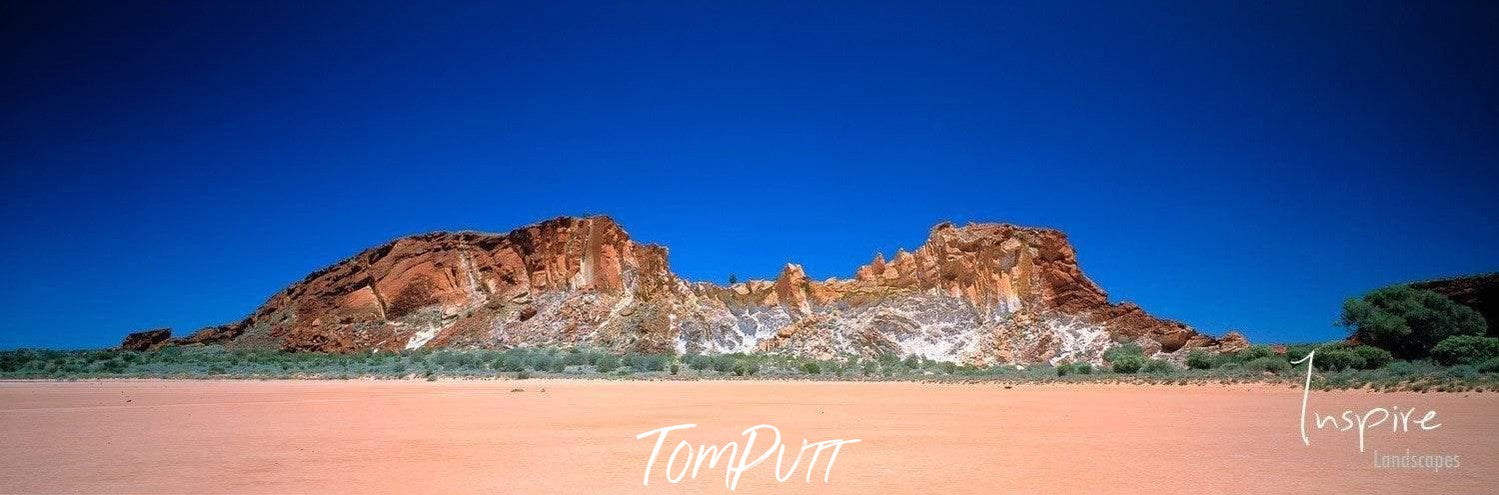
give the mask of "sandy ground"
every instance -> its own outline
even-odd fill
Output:
[[[1359,453],[1356,435],[1311,429],[1311,446],[1303,446],[1298,427],[1301,390],[1260,386],[952,385],[905,383],[524,381],[133,381],[0,383],[0,493],[727,493],[723,465],[670,485],[663,466],[677,439],[716,444],[744,440],[739,431],[763,423],[778,427],[789,445],[787,467],[803,440],[861,439],[842,450],[825,485],[823,459],[807,484],[805,463],[784,483],[774,481],[774,458],[743,473],[736,493],[1426,493],[1492,493],[1499,488],[1499,394],[1386,394],[1363,392],[1311,392],[1311,410],[1330,413],[1379,407],[1438,411],[1438,430],[1395,433],[1383,428],[1369,432],[1367,452]],[[1460,468],[1439,471],[1374,467],[1374,452],[1403,454],[1459,455]],[[671,434],[646,487],[641,482],[654,441],[634,438],[641,432],[684,422],[700,426]]]

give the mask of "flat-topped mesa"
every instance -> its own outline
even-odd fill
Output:
[[[1214,348],[1219,343],[1177,322],[1154,318],[1130,303],[1109,304],[1107,294],[1080,271],[1073,249],[1062,232],[1003,224],[936,225],[921,248],[898,252],[888,261],[880,254],[849,279],[811,280],[800,264],[787,263],[774,281],[754,280],[725,287],[707,283],[685,283],[669,271],[666,248],[636,243],[611,218],[556,218],[501,234],[442,232],[403,237],[327,267],[284,289],[239,323],[204,329],[175,343],[179,345],[221,343],[229,347],[338,352],[436,347],[595,346],[619,351],[692,352],[776,351],[819,356],[893,353],[976,363],[1098,360],[1104,349],[1129,340],[1178,358],[1186,348]]]

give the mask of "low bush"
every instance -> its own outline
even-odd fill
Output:
[[[713,367],[713,358],[710,356],[699,354],[688,354],[683,357],[683,361],[690,369],[702,371],[712,369]]]
[[[1491,358],[1478,365],[1477,370],[1483,373],[1499,373],[1499,358]]]
[[[1413,375],[1418,372],[1417,367],[1412,363],[1408,361],[1395,361],[1384,367],[1383,372],[1388,376],[1397,377],[1401,377]]]
[[[1145,365],[1145,360],[1142,356],[1136,355],[1124,355],[1120,356],[1115,356],[1115,359],[1111,360],[1112,370],[1116,373],[1132,374],[1140,371]]]
[[[1494,358],[1499,358],[1499,338],[1471,335],[1460,335],[1446,338],[1432,348],[1430,353],[1431,357],[1441,364],[1449,366],[1463,364],[1479,364]]]
[[[631,368],[637,371],[643,372],[652,371],[661,371],[665,370],[670,359],[669,357],[664,355],[630,353],[625,356],[625,363]]]
[[[1473,379],[1478,377],[1479,371],[1475,366],[1469,365],[1459,365],[1447,368],[1444,373],[1447,377],[1462,379]]]
[[[733,356],[727,355],[719,355],[712,358],[712,368],[719,373],[728,373],[732,371],[737,363],[737,361]]]
[[[540,372],[547,371],[552,368],[556,360],[550,353],[541,352],[531,355],[527,360],[527,366],[531,369]]]
[[[1128,356],[1143,357],[1143,349],[1137,344],[1130,343],[1117,346],[1104,351],[1103,358],[1111,363]]]
[[[1063,362],[1055,366],[963,365],[920,358],[909,360],[888,354],[863,360],[850,355],[823,360],[776,354],[683,355],[680,360],[673,354],[633,354],[623,357],[595,349],[421,350],[341,354],[230,350],[211,345],[170,347],[157,351],[84,350],[78,351],[23,350],[0,351],[0,379],[76,379],[126,377],[200,378],[223,377],[353,379],[363,377],[409,377],[435,379],[445,376],[474,377],[536,377],[540,373],[564,373],[568,367],[593,366],[571,372],[626,376],[638,372],[681,373],[682,367],[728,370],[722,373],[752,378],[765,369],[777,376],[806,373],[810,378],[851,373],[874,377],[896,378],[943,373],[939,376],[1034,380],[1094,373],[1100,369],[1084,362]],[[1444,366],[1435,360],[1401,361],[1378,348],[1341,342],[1295,345],[1289,353],[1317,351],[1318,387],[1324,389],[1370,387],[1377,390],[1429,390],[1434,391],[1499,390],[1499,356],[1481,360],[1487,341],[1465,338],[1448,343],[1437,354],[1456,365]],[[1186,357],[1191,377],[1243,378],[1267,371],[1282,374],[1294,369],[1285,357],[1268,352],[1268,348],[1251,348],[1234,356],[1192,351]],[[1114,360],[1101,367],[1121,373],[1168,373],[1173,365],[1136,354],[1136,346],[1123,346],[1109,354]],[[1209,370],[1201,368],[1209,360],[1213,365]],[[1242,362],[1247,355],[1260,357]]]
[[[1198,350],[1189,351],[1186,361],[1187,366],[1192,369],[1199,369],[1204,370],[1213,368],[1217,361],[1214,355],[1204,351]]]
[[[1365,359],[1350,349],[1344,348],[1326,348],[1317,352],[1313,360],[1317,369],[1323,371],[1340,371],[1350,369],[1361,369],[1366,366]]]
[[[507,353],[496,360],[493,366],[494,370],[505,372],[517,372],[525,369],[526,363],[523,357],[511,353]]]
[[[922,359],[918,356],[913,354],[906,357],[902,362],[907,368],[912,369],[919,369],[922,364]]]
[[[759,369],[759,365],[753,361],[745,360],[736,360],[732,370],[735,376],[752,376],[758,373]]]
[[[574,348],[561,356],[560,360],[563,366],[578,366],[592,364],[594,358],[588,353],[580,349]]]
[[[1269,346],[1259,345],[1255,345],[1231,355],[1233,360],[1244,363],[1267,357],[1280,357]]]
[[[1287,360],[1278,357],[1271,356],[1267,357],[1262,357],[1242,364],[1242,367],[1251,371],[1280,373],[1290,370],[1291,366]]]
[[[1363,360],[1363,366],[1358,369],[1370,370],[1382,368],[1394,361],[1394,355],[1386,350],[1372,346],[1363,345],[1352,348],[1352,352],[1358,357]]]
[[[1147,373],[1158,374],[1168,374],[1176,371],[1176,368],[1170,363],[1164,360],[1154,359],[1145,361],[1142,371]]]
[[[595,367],[598,372],[605,373],[611,372],[621,367],[621,362],[620,358],[611,354],[605,354],[596,360]]]

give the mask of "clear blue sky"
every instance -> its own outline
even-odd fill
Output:
[[[608,213],[640,240],[668,245],[674,271],[692,280],[773,276],[785,261],[802,262],[813,277],[847,276],[876,252],[918,246],[937,221],[1000,221],[1064,229],[1076,245],[1085,271],[1113,295],[1216,334],[1235,327],[1257,342],[1331,339],[1340,300],[1382,284],[1499,269],[1499,4],[1492,2],[1286,2],[1175,2],[1161,5],[853,3],[821,6],[718,2],[509,5],[240,5],[238,1],[189,6],[7,2],[0,10],[0,159],[3,165],[0,346],[89,347],[111,345],[130,330],[169,325],[180,333],[241,318],[282,287],[313,270],[400,235],[445,229],[500,231],[561,214]]]

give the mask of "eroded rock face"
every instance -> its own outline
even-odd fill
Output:
[[[128,334],[122,341],[120,348],[125,350],[140,351],[144,351],[151,350],[167,342],[171,337],[171,328],[160,328],[136,332]]]
[[[1250,345],[1246,338],[1239,332],[1235,330],[1230,330],[1219,340],[1219,351],[1225,353],[1236,353],[1248,349]],[[1286,350],[1284,345],[1278,354],[1285,354]]]
[[[1131,303],[1110,304],[1106,293],[1081,272],[1071,245],[1061,232],[1002,224],[937,225],[925,245],[887,260],[878,255],[849,279],[810,280],[801,266],[788,263],[775,281],[752,280],[730,286],[685,282],[670,272],[664,247],[636,243],[608,217],[564,218],[537,223],[505,234],[435,233],[403,238],[369,250],[313,274],[282,291],[242,322],[201,330],[181,343],[222,343],[226,346],[336,352],[376,349],[389,351],[425,347],[599,346],[616,350],[700,352],[787,352],[817,356],[892,353],[984,364],[1004,362],[1099,361],[1102,351],[1121,342],[1134,342],[1171,358],[1191,348],[1216,349],[1221,343],[1177,322],[1152,317]]]
[[[606,217],[560,218],[521,228],[508,234],[434,233],[402,238],[364,252],[311,275],[279,293],[244,321],[202,330],[187,339],[202,342],[224,342],[229,345],[329,352],[345,352],[372,349],[392,351],[427,346],[485,346],[599,344],[670,348],[667,325],[649,320],[608,335],[600,326],[616,305],[649,304],[678,282],[666,269],[664,248],[633,243],[619,226]]]

